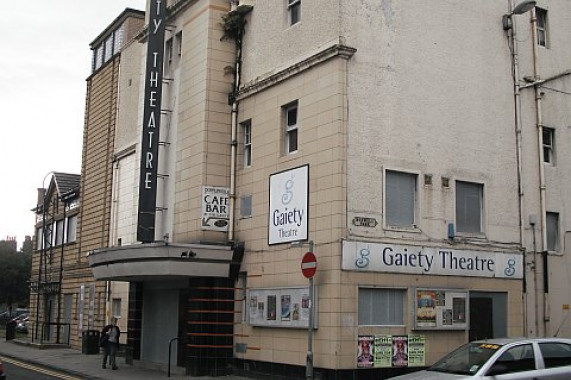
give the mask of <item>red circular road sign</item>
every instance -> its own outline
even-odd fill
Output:
[[[303,275],[307,278],[311,278],[315,275],[317,267],[317,262],[316,257],[313,252],[306,252],[302,259],[301,266],[301,267]]]

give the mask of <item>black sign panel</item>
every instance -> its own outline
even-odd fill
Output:
[[[165,30],[166,0],[151,0],[150,5],[148,44],[145,77],[144,116],[143,121],[140,168],[139,197],[137,234],[137,240],[146,243],[153,242],[155,235],[156,202],[157,190],[158,147],[159,139],[159,132],[161,113],[161,105]]]

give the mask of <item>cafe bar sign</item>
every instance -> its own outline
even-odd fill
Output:
[[[138,221],[137,226],[137,240],[146,243],[154,242],[155,236],[155,228],[157,185],[158,151],[161,110],[163,66],[165,29],[166,1],[162,0],[150,0],[148,39],[145,78],[145,88],[140,165],[139,188]]]
[[[343,257],[342,270],[384,272],[424,275],[438,275],[504,278],[509,279],[523,279],[523,258],[520,252],[504,252],[482,251],[420,246],[374,243],[352,241],[343,241]]]

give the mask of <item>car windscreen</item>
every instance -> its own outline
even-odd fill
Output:
[[[456,374],[469,375],[474,375],[497,351],[501,346],[496,344],[476,343],[469,343],[460,347],[443,358],[429,368],[429,371],[433,371]]]

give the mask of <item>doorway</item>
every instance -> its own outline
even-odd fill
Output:
[[[470,292],[470,318],[469,341],[496,338],[507,337],[507,293],[503,292]]]

